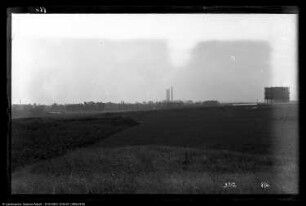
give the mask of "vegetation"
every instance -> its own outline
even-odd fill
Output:
[[[289,165],[290,160],[254,155],[248,155],[226,151],[207,151],[190,148],[155,146],[134,146],[109,149],[103,149],[96,147],[92,147],[75,151],[59,158],[43,161],[27,167],[13,174],[12,181],[12,193],[25,194],[33,193],[44,194],[100,194],[123,193],[132,194],[136,193],[171,194],[226,194],[230,193],[241,194],[272,194],[297,193],[297,182],[293,175],[297,169]],[[223,188],[226,182],[233,182],[238,186],[235,188]],[[265,189],[260,186],[264,181],[272,186]],[[275,171],[284,171],[276,175]]]
[[[153,113],[138,127],[123,133],[119,133],[99,143],[101,147],[117,147],[139,145],[154,145],[169,146],[188,147],[202,149],[226,150],[250,154],[273,155],[283,155],[292,157],[296,157],[298,134],[298,123],[297,110],[296,106],[292,107],[258,107],[254,109],[252,106],[243,106],[235,107],[229,106],[227,107],[211,107],[187,108],[171,110],[157,111]],[[133,118],[137,117],[137,115],[132,116],[126,112],[125,116]]]
[[[140,103],[124,103],[124,100],[120,103],[114,103],[110,102],[106,103],[100,102],[94,102],[90,101],[90,102],[79,103],[75,104],[54,104],[50,105],[22,104],[12,104],[12,118],[35,117],[40,117],[52,114],[78,113],[110,112],[135,111],[145,111],[152,110],[169,109],[187,107],[212,106],[220,106],[219,102],[215,101],[209,101],[199,102],[193,103],[192,101],[182,102],[184,101],[161,102],[155,102],[151,101]]]
[[[84,147],[102,140],[117,132],[124,130],[132,126],[138,125],[138,123],[131,119],[112,115],[108,115],[104,117],[100,117],[64,118],[36,118],[16,119],[12,121],[12,170],[14,171],[17,167],[32,163],[40,160],[47,159],[65,154],[66,153],[79,147]]]
[[[76,194],[135,193],[171,193],[220,194],[234,193],[253,194],[285,194],[298,192],[298,162],[297,157],[298,129],[297,106],[275,107],[248,107],[204,107],[142,112],[130,112],[114,114],[79,116],[66,116],[62,118],[21,119],[13,120],[12,152],[14,165],[24,166],[15,169],[12,175],[12,191],[16,194],[35,194],[39,193],[50,194]],[[126,128],[137,124],[136,122],[142,123],[137,126],[110,136],[106,131],[112,131],[116,128]],[[61,147],[53,138],[68,145],[79,143],[77,147],[68,147],[76,150],[71,151],[65,147]],[[224,183],[236,183],[237,188],[224,188]],[[261,187],[262,182],[266,182],[271,186],[265,189]],[[51,155],[45,160],[41,160],[47,152]],[[52,156],[57,151],[66,151],[63,153],[59,152],[57,156]],[[34,162],[35,158],[41,161]]]

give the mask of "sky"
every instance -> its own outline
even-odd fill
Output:
[[[293,14],[12,14],[12,103],[37,103],[42,104],[63,103],[77,103],[87,101],[121,102],[163,101],[166,97],[166,89],[174,86],[174,100],[191,100],[195,101],[216,100],[223,102],[244,101],[264,101],[264,86],[290,86],[290,99],[297,100],[297,15]]]

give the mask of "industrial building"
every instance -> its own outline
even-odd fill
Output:
[[[266,103],[271,103],[269,104],[276,103],[285,103],[290,101],[290,97],[289,87],[266,87],[265,90],[265,99]]]
[[[166,89],[166,101],[169,102],[170,100],[170,89]]]
[[[169,102],[173,102],[173,87],[169,88],[171,89],[166,89],[166,101]]]

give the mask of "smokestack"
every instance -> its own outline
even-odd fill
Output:
[[[166,101],[169,102],[170,100],[170,89],[166,89]]]
[[[171,87],[171,101],[173,101],[173,87]]]

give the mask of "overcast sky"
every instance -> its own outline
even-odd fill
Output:
[[[139,102],[151,100],[165,100],[165,89],[174,86],[174,99],[201,101],[214,99],[221,101],[263,101],[264,86],[290,86],[291,99],[297,99],[297,51],[296,26],[297,16],[293,14],[161,14],[71,14],[13,14],[12,21],[12,103],[30,103],[51,104],[55,102],[60,103],[74,103],[86,101],[118,102],[122,100],[126,102]]]

